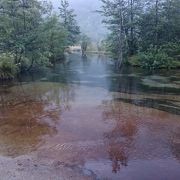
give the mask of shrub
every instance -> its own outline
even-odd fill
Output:
[[[139,67],[140,65],[140,60],[138,59],[140,59],[138,54],[131,56],[128,58],[128,62],[130,65]]]
[[[171,68],[171,63],[173,60],[173,58],[172,58],[165,52],[161,49],[158,49],[158,50],[155,48],[150,48],[147,52],[143,53],[139,53],[139,58],[140,66],[143,68],[153,69],[166,68]]]
[[[161,48],[163,52],[167,53],[167,55],[177,60],[179,59],[180,55],[180,42],[178,43],[168,43],[162,46]]]
[[[14,59],[14,57],[13,56],[9,54],[3,53],[4,54],[0,54],[0,79],[3,80],[10,79],[14,78],[17,72],[18,72],[18,68],[16,64],[15,66]]]

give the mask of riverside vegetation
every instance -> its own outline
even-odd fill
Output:
[[[104,47],[110,51],[112,55],[117,61],[119,67],[123,63],[129,63],[135,66],[140,66],[144,68],[154,69],[163,68],[176,68],[180,67],[179,55],[180,55],[180,0],[102,0],[102,5],[101,10],[98,11],[104,18],[103,22],[108,28],[110,32],[108,38],[102,43]]]
[[[55,14],[53,11],[52,5],[46,1],[30,0],[32,1],[24,0],[0,0],[0,66],[0,79],[8,79],[12,78],[19,72],[29,71],[34,68],[37,68],[41,66],[48,66],[59,60],[63,58],[65,48],[70,45],[72,45],[77,42],[80,32],[79,27],[75,19],[75,15],[73,10],[69,8],[69,4],[66,0],[62,0],[61,3],[58,14]]]
[[[83,57],[87,48],[90,43],[90,39],[85,35],[80,35],[80,28],[77,24],[76,17],[74,10],[70,8],[67,0],[61,0],[58,11],[54,12],[52,5],[48,1],[32,0],[0,0],[0,80],[13,79],[18,73],[27,71],[44,66],[51,66],[56,62],[63,59],[65,49],[70,46],[81,44]],[[100,0],[102,5],[101,9],[97,11],[104,17],[103,22],[109,30],[109,34],[107,38],[98,44],[98,49],[110,53],[115,60],[117,67],[120,67],[123,63],[150,69],[169,68],[180,68],[180,15],[179,11],[180,7],[180,0],[174,0]]]

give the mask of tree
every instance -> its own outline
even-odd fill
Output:
[[[180,40],[180,7],[180,1],[178,0],[165,0],[165,2],[163,4],[163,8],[162,15],[164,18],[164,22],[162,27],[164,31],[163,30],[164,40],[166,41],[175,43],[176,42]]]
[[[180,6],[180,2],[177,0],[154,0],[156,1],[151,1],[151,2],[148,8],[141,16],[139,20],[140,37],[141,41],[141,47],[143,51],[147,50],[150,46],[156,47],[157,49],[161,47],[163,45],[169,42],[178,42],[180,38],[180,21],[179,23],[180,15],[179,10]]]
[[[125,17],[126,26],[125,24],[125,26],[126,30],[125,30],[128,41],[128,49],[129,55],[135,55],[133,54],[137,53],[138,47],[138,20],[142,11],[143,2],[139,0],[128,0],[127,9],[127,13]]]
[[[120,66],[122,62],[126,59],[128,55],[133,55],[137,52],[138,48],[138,18],[139,18],[142,6],[140,0],[101,0],[103,4],[101,10],[99,11],[105,18],[106,19],[102,22],[107,25],[109,30],[110,30],[110,34],[107,39],[108,45],[109,50],[113,53],[113,55],[118,61],[118,66]]]
[[[180,19],[179,8],[180,10],[180,4],[179,0],[156,0],[152,1],[148,1],[149,3],[144,12],[141,16],[139,20],[140,38],[140,44],[139,48],[141,52],[140,59],[141,65],[150,68],[160,68],[164,67],[169,68],[178,66],[178,55],[180,38],[180,23],[178,19]]]
[[[67,0],[61,0],[61,6],[59,8],[59,13],[61,20],[62,23],[65,29],[67,30],[68,34],[68,38],[67,45],[74,45],[78,40],[79,35],[80,33],[80,29],[75,18],[77,16],[74,14],[74,10],[69,8],[69,4]]]
[[[39,28],[44,19],[42,17],[45,13],[45,8],[41,2],[35,0],[29,1],[22,0],[24,1],[16,0],[10,0],[6,1],[1,1],[0,8],[1,6],[0,15],[0,19],[2,23],[1,30],[1,48],[0,46],[1,51],[5,52],[9,52],[13,54],[15,59],[15,63],[18,64],[22,63],[22,61],[26,61],[27,59],[32,60],[37,51],[37,41],[39,32]]]
[[[109,47],[115,56],[115,57],[117,60],[117,66],[120,67],[124,59],[124,55],[126,54],[127,44],[127,39],[125,31],[124,22],[125,15],[126,11],[126,5],[127,5],[125,0],[113,0],[115,1],[107,0],[101,0],[102,4],[103,4],[100,11],[97,11],[102,14],[105,18],[103,21],[103,23],[105,23],[110,31],[109,39],[112,41],[109,41]]]
[[[65,47],[67,43],[67,32],[64,28],[63,26],[59,21],[58,16],[54,15],[49,17],[45,20],[45,21],[42,27],[41,34],[41,39],[45,42],[43,42],[45,46],[46,50],[45,48],[44,51],[49,53],[49,58],[50,62],[54,64],[57,60],[61,59],[64,57],[64,53]]]
[[[86,35],[82,34],[84,35],[81,35],[81,42],[80,40],[81,45],[82,55],[84,58],[86,56],[86,52],[89,44],[90,44],[90,38]]]
[[[20,71],[24,71],[30,70],[33,66],[46,65],[54,62],[59,59],[63,56],[65,47],[66,45],[67,33],[65,29],[61,23],[56,15],[51,15],[52,8],[50,4],[45,1],[31,0],[32,1],[24,0],[0,0],[0,22],[1,20],[0,29],[0,58],[0,66],[9,65],[13,64],[18,67]],[[4,62],[10,57],[11,63]]]
[[[170,61],[173,59],[169,56],[172,56],[172,52],[177,52],[179,48],[178,44],[180,41],[180,15],[179,11],[180,7],[180,0],[142,0],[144,1],[136,0],[100,0],[102,3],[101,11],[97,11],[105,17],[103,23],[105,23],[110,32],[106,40],[106,44],[109,50],[117,60],[118,68],[122,62],[130,56],[136,55],[137,53],[142,52],[146,54],[146,59],[150,58],[151,65],[155,68],[155,64],[158,64],[158,67],[170,67]],[[158,60],[157,56],[162,58],[159,58],[159,62],[154,62],[153,58],[154,59]],[[162,62],[167,62],[167,66]],[[169,54],[166,52],[171,52]],[[165,49],[167,50],[165,53]]]
[[[162,16],[161,18],[162,6],[162,0],[154,0],[150,2],[149,1],[148,6],[149,6],[144,13],[143,15],[142,13],[142,20],[140,20],[140,29],[142,40],[143,45],[144,47],[142,48],[147,49],[149,46],[149,44],[154,47],[156,47],[158,48],[160,44],[161,26]]]

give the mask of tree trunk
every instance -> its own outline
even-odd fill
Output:
[[[27,71],[30,71],[33,66],[34,62],[34,58],[32,57],[30,66],[27,68]]]
[[[23,19],[24,31],[26,31],[26,14],[25,10],[26,6],[25,8],[26,3],[25,5],[25,0],[22,1],[23,5],[22,4],[23,8]]]
[[[130,22],[131,26],[130,30],[131,34],[130,37],[131,35],[131,41],[130,39],[131,43],[130,50],[130,54],[133,55],[134,53],[134,11],[133,13],[134,9],[133,11],[134,4],[134,0],[131,0],[130,7],[131,5],[131,11],[130,20],[131,18]]]
[[[159,22],[158,23],[159,19],[158,14],[159,8],[158,10],[159,4],[159,0],[156,0],[155,11],[155,47],[158,47],[158,24]]]
[[[121,67],[123,60],[123,38],[124,40],[123,35],[123,21],[122,6],[122,0],[119,2],[120,9],[119,12],[119,20],[120,18],[119,27],[119,37],[118,35],[119,40],[119,44],[118,59],[118,65],[117,65],[119,69]]]

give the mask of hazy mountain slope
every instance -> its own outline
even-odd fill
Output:
[[[77,13],[77,19],[83,33],[85,33],[95,41],[98,41],[104,38],[106,31],[104,27],[101,22],[102,21],[102,17],[97,13],[93,12],[96,10],[100,8],[101,4],[99,0],[69,0],[69,2],[72,8],[75,9],[76,15]],[[51,0],[56,10],[59,5],[60,3],[60,0]]]

